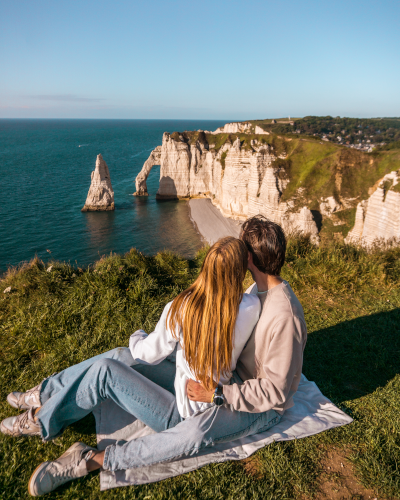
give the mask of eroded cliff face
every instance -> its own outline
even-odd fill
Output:
[[[183,137],[177,141],[164,132],[160,157],[158,148],[152,152],[138,176],[136,182],[137,191],[139,186],[142,193],[148,192],[144,182],[150,170],[148,166],[154,164],[154,158],[160,158],[160,182],[157,197],[165,199],[174,198],[209,197],[224,215],[240,221],[254,215],[261,214],[282,225],[286,231],[298,231],[310,234],[314,241],[318,241],[318,230],[311,211],[306,207],[296,207],[294,201],[281,201],[282,193],[289,181],[281,173],[281,168],[273,163],[277,158],[272,147],[257,140],[251,140],[251,148],[243,148],[239,137],[232,143],[226,143],[218,150],[213,149],[201,136],[192,144],[185,141]]]
[[[82,210],[83,212],[88,211],[110,211],[115,209],[114,200],[114,192],[112,188],[110,176],[108,167],[101,154],[98,154],[96,161],[95,169],[91,174],[91,183],[85,204]]]
[[[360,202],[357,206],[355,225],[346,238],[345,242],[359,244],[369,247],[375,243],[387,242],[393,240],[400,242],[400,192],[394,188],[400,184],[400,171],[393,171],[382,178],[376,189],[368,199]]]
[[[252,124],[249,122],[235,122],[231,123],[228,123],[223,126],[225,127],[219,127],[218,129],[211,133],[215,134],[224,133],[242,133],[249,132],[252,128]]]
[[[332,144],[327,144],[317,140],[263,133],[249,122],[239,123],[230,123],[213,133],[197,130],[163,135],[162,145],[153,151],[136,180],[136,194],[147,194],[146,179],[153,164],[160,164],[160,182],[157,198],[186,198],[207,197],[226,216],[240,221],[260,213],[279,223],[288,231],[298,231],[312,235],[313,241],[329,241],[333,239],[370,246],[376,240],[387,241],[394,238],[399,240],[400,194],[399,169],[400,155],[398,151],[382,152],[371,155]],[[356,211],[355,227],[351,222]]]

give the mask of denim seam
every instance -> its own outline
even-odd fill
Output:
[[[262,415],[253,421],[251,425],[250,425],[246,428],[240,431],[233,434],[227,435],[225,436],[214,440],[215,443],[217,443],[228,438],[232,438],[233,439],[234,437],[239,435],[248,430],[253,426],[261,419],[262,419]],[[269,422],[263,427],[266,427],[270,422],[276,418],[275,416],[271,421],[267,421]]]
[[[171,456],[162,460],[154,462],[148,463],[145,466],[150,466],[181,457],[195,450],[197,452],[208,446],[206,445],[202,445],[197,448],[193,447],[188,449],[177,455]],[[262,417],[260,416],[250,425],[241,431],[240,434],[246,431],[252,427],[255,423],[259,421]],[[236,434],[227,435],[218,439],[213,441],[213,444],[224,439],[229,438],[240,433],[235,433]],[[128,468],[130,469],[142,467],[145,465],[141,464],[139,465],[131,466],[120,469],[114,469],[117,470],[124,470]],[[274,417],[270,422],[278,417]]]
[[[114,445],[108,445],[105,450],[105,454],[103,459],[103,463],[102,466],[104,470],[110,470],[104,465],[110,465],[108,464],[109,460],[109,456],[111,447],[112,446]]]
[[[125,390],[120,386],[116,384],[111,384],[110,382],[109,386],[115,388],[119,389],[120,392],[128,396],[138,403],[143,407],[149,409],[151,409],[154,415],[164,415],[164,413],[155,410],[149,405],[144,402],[145,401],[135,396],[130,392]],[[74,400],[78,402],[82,399],[81,395],[76,394],[76,395],[77,396],[68,398],[67,402]],[[97,392],[93,390],[91,386],[87,389],[79,391],[82,395],[91,392]],[[110,398],[105,398],[108,399],[112,399]]]

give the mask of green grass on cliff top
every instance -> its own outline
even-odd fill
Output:
[[[322,464],[329,450],[338,450],[352,462],[359,482],[373,489],[379,497],[400,498],[400,337],[400,248],[368,253],[348,246],[313,247],[305,238],[290,242],[283,275],[291,284],[303,305],[310,336],[305,352],[304,373],[309,379],[315,381],[323,393],[356,419],[351,425],[302,440],[273,444],[260,451],[247,461],[210,465],[191,473],[155,484],[125,488],[100,493],[98,475],[89,476],[65,486],[47,497],[53,498],[94,500],[98,498],[117,499],[287,499],[312,498],[326,474]],[[146,257],[133,250],[124,256],[111,256],[98,261],[93,269],[76,269],[56,261],[49,273],[39,260],[11,271],[0,282],[0,419],[6,418],[16,412],[4,402],[11,390],[27,390],[50,374],[117,346],[127,346],[130,334],[138,328],[151,332],[165,304],[191,283],[197,274],[204,250],[192,262],[167,253]],[[67,429],[63,436],[51,443],[43,444],[39,438],[11,438],[0,434],[0,499],[28,498],[27,482],[34,469],[41,461],[54,459],[77,439],[95,445],[94,420],[89,417]],[[10,293],[2,293],[7,286],[13,287]]]

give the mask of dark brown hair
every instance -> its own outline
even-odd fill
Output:
[[[241,238],[244,242],[248,250],[252,255],[254,264],[259,271],[271,275],[279,275],[282,267],[285,261],[286,245],[286,240],[285,235],[281,226],[269,220],[265,217],[261,215],[257,215],[245,221],[242,227]]]

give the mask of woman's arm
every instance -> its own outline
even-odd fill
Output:
[[[155,328],[154,332],[148,335],[142,330],[139,330],[132,334],[129,341],[129,349],[134,360],[141,364],[155,365],[159,363],[174,351],[177,342],[167,328],[166,323],[167,315],[172,303],[168,303],[165,307],[160,319]]]

